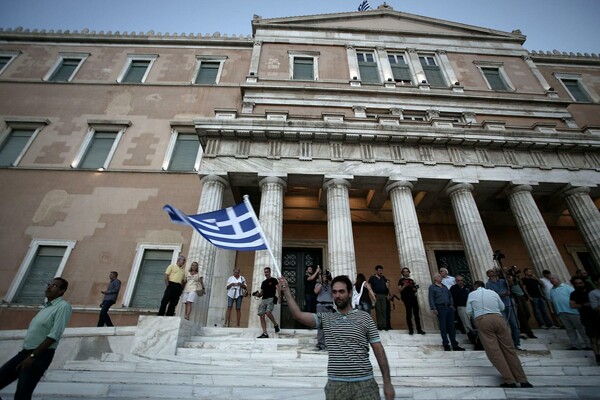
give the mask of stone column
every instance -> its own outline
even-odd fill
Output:
[[[328,258],[328,267],[334,277],[338,275],[346,275],[354,282],[356,275],[356,265],[351,216],[349,200],[349,191],[350,183],[348,179],[337,177],[326,179],[323,188],[327,193],[328,246],[329,251]]]
[[[190,318],[191,321],[202,326],[206,325],[208,314],[209,304],[212,296],[223,296],[223,290],[212,290],[212,278],[214,273],[217,248],[206,240],[194,230],[187,258],[190,264],[193,261],[197,261],[199,265],[199,270],[203,277],[207,293],[194,304]],[[222,208],[224,192],[228,186],[228,182],[225,178],[215,175],[207,175],[201,179],[202,191],[198,211],[199,214],[214,211]]]
[[[554,241],[532,196],[532,187],[529,185],[515,185],[509,189],[508,196],[509,202],[519,230],[523,240],[526,246],[534,268],[538,277],[542,277],[542,271],[546,269],[550,271],[558,277],[564,282],[570,279],[570,275]]]
[[[260,223],[278,266],[281,271],[283,211],[284,194],[287,186],[286,181],[280,177],[274,176],[268,176],[260,179],[259,184],[261,192],[261,198],[259,218]],[[270,267],[274,278],[280,278],[274,267],[272,259],[267,250],[260,250],[255,252],[255,259],[252,280],[252,291],[260,290],[261,283],[264,281],[264,267]],[[260,300],[252,296],[251,298],[248,328],[260,328],[260,323],[257,313]],[[279,303],[273,313],[277,320],[280,313],[280,306]]]
[[[493,252],[489,240],[472,194],[473,186],[467,183],[457,183],[445,190],[450,197],[455,216],[469,266],[474,280],[479,280],[486,281],[486,271],[494,265],[493,256]]]
[[[420,287],[417,293],[421,314],[422,325],[425,330],[435,329],[435,327],[432,313],[428,312],[429,308],[428,301],[428,288],[431,278],[428,266],[426,254],[412,195],[413,184],[407,181],[395,181],[385,187],[390,196],[392,205],[393,217],[397,246],[401,269],[405,267],[411,271],[411,276]]]
[[[563,194],[569,211],[578,229],[584,240],[597,268],[600,268],[600,213],[589,195],[590,189],[586,187],[576,187],[566,190]]]

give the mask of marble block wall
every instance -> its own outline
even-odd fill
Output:
[[[143,354],[150,355],[175,355],[178,346],[182,346],[184,342],[190,338],[193,332],[195,324],[179,317],[149,316],[140,316],[138,322],[133,346],[131,352],[139,355]]]

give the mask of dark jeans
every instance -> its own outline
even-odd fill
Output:
[[[459,346],[454,335],[456,335],[454,322],[455,320],[455,314],[454,309],[448,306],[441,306],[437,305],[436,308],[438,312],[438,317],[440,332],[444,346],[449,346],[448,336],[453,347]]]
[[[507,321],[509,325],[513,342],[515,347],[520,346],[520,331],[517,323],[517,319],[516,310],[514,306],[510,305],[505,307],[504,311],[502,311],[503,316]]]
[[[97,325],[97,327],[102,327],[105,325],[109,327],[110,327],[114,326],[110,317],[108,314],[108,312],[110,308],[114,303],[115,305],[115,301],[109,300],[104,300],[101,305],[101,310],[99,315],[99,319]]]
[[[418,332],[422,330],[419,312],[419,307],[417,297],[407,299],[404,303],[406,311],[406,320],[409,331],[413,331],[412,316],[414,315],[415,324]]]
[[[528,298],[525,296],[515,296],[516,307],[517,313],[517,319],[518,317],[520,331],[529,335],[533,335],[533,331],[529,325],[530,313],[528,306]]]
[[[304,296],[305,303],[304,310],[305,312],[316,313],[316,300],[317,296],[313,293],[305,293],[305,298]]]
[[[179,301],[183,288],[181,284],[173,282],[169,282],[169,283],[165,290],[161,303],[158,314],[158,316],[164,316],[166,311],[166,316],[174,316],[176,307]]]
[[[48,349],[34,358],[33,363],[29,369],[17,371],[17,366],[28,357],[33,350],[24,350],[20,352],[15,356],[4,364],[0,369],[0,390],[18,379],[18,382],[14,398],[16,400],[27,400],[31,399],[33,391],[52,361],[55,351],[54,349]]]
[[[543,328],[544,324],[548,327],[552,327],[553,323],[548,313],[548,308],[547,310],[545,298],[532,298],[531,302],[535,318],[539,326]]]

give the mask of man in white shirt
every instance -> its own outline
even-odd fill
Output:
[[[454,277],[449,275],[448,269],[444,268],[440,268],[439,271],[440,274],[442,279],[442,284],[448,288],[449,289],[454,285],[456,284],[456,281]]]
[[[478,331],[479,337],[489,360],[500,373],[504,381],[500,386],[506,388],[516,388],[519,381],[521,387],[526,388],[533,387],[528,381],[516,352],[509,327],[502,313],[505,306],[499,295],[493,290],[485,289],[485,284],[481,281],[475,281],[474,286],[474,291],[468,295],[466,310],[467,314],[474,317]]]

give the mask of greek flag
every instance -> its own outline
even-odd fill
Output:
[[[195,215],[187,215],[171,205],[165,205],[163,208],[169,215],[173,223],[192,226],[197,231],[207,240],[215,246],[223,249],[244,251],[267,250],[268,248],[262,230],[250,203],[245,195],[244,202],[234,206],[219,210],[207,213]]]
[[[366,11],[371,9],[370,4],[369,6],[368,0],[364,0],[358,7],[358,11]]]

